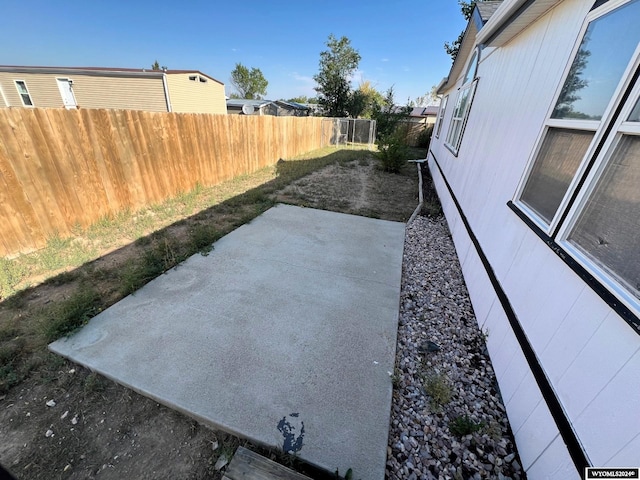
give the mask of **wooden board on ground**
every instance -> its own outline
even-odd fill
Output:
[[[293,471],[277,463],[247,449],[240,446],[236,451],[234,456],[228,467],[222,480],[312,480],[308,477]]]

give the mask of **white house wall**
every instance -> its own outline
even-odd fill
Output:
[[[478,70],[479,81],[458,155],[454,156],[444,145],[459,84],[448,92],[450,96],[440,136],[432,140],[429,164],[456,246],[479,325],[489,331],[488,346],[524,467],[532,478],[580,478],[536,381],[489,277],[446,184],[450,186],[471,230],[504,292],[553,390],[593,466],[640,466],[640,336],[621,318],[508,207],[534,148],[592,1],[566,0],[502,47],[484,52]]]

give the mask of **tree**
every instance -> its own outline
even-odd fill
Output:
[[[154,63],[152,65],[152,70],[157,71],[163,70],[167,70],[167,67],[165,66],[160,66],[160,65],[157,59],[156,59]]]
[[[445,41],[444,48],[447,54],[451,56],[453,62],[455,61],[464,36],[465,31],[463,30],[455,41],[451,43]],[[461,9],[462,14],[465,20],[469,21],[470,19],[476,4],[479,1],[485,1],[483,0],[472,0],[470,1],[458,0],[458,3]]]
[[[407,118],[411,110],[411,106],[399,107],[395,106],[394,93],[393,85],[386,91],[381,103],[373,105],[372,118],[376,120],[377,138],[384,141],[388,137],[396,135],[400,123]]]
[[[318,101],[327,116],[338,117],[347,116],[350,104],[353,100],[350,80],[357,68],[362,56],[352,47],[349,39],[344,36],[338,39],[331,33],[325,45],[330,49],[320,52],[319,73],[313,77],[318,85],[315,89],[318,93]]]
[[[347,108],[349,116],[356,118],[372,118],[373,113],[375,108],[383,105],[384,101],[383,95],[374,88],[369,80],[363,80],[357,89],[351,93]]]
[[[474,9],[475,8],[476,0],[469,1],[459,0],[458,2],[461,8],[462,13],[464,17],[467,21],[470,19]],[[480,1],[484,1],[482,0],[477,0]]]
[[[587,79],[583,78],[584,70],[587,66],[591,52],[585,48],[589,41],[589,37],[585,36],[581,46],[577,53],[561,91],[557,104],[552,115],[553,118],[564,118],[593,119],[588,115],[574,110],[574,104],[582,98],[578,94],[581,90],[587,87],[589,83]],[[600,118],[593,118],[597,120]]]
[[[409,104],[410,106],[425,107],[434,102],[438,99],[437,90],[437,86],[434,85],[429,92],[422,96],[416,97],[415,101],[411,101]]]
[[[373,113],[373,117],[376,121],[377,134],[378,156],[381,160],[382,168],[386,171],[394,173],[398,173],[406,163],[408,155],[407,138],[409,125],[406,120],[411,109],[409,106],[397,108],[394,104],[394,96],[393,87],[390,87],[387,91],[385,96],[381,105],[376,106]]]
[[[317,103],[317,99],[314,97],[308,97],[304,95],[299,96],[291,98],[285,101],[298,103],[305,104],[313,104]]]
[[[237,89],[240,98],[249,99],[262,99],[266,94],[266,90],[268,85],[268,81],[264,77],[260,69],[256,68],[249,69],[240,63],[237,63],[234,70],[231,73],[231,84]]]

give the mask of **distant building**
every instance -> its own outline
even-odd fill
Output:
[[[140,69],[89,67],[45,67],[23,66],[0,66],[0,107],[77,108],[122,109],[164,112],[226,114],[224,84],[216,79],[196,70],[168,70],[160,71]]]
[[[235,99],[231,98],[226,100],[226,108],[228,114],[247,115],[256,115],[260,116],[265,115],[271,115],[275,116],[277,113],[277,106],[274,102],[267,100],[241,99]]]
[[[239,99],[226,99],[227,114],[252,115],[292,116],[309,116],[313,110],[310,107],[299,103],[280,100],[273,101],[269,100]]]

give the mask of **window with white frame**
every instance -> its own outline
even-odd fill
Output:
[[[24,106],[33,106],[33,101],[32,103],[31,97],[28,91],[25,81],[20,80],[16,80],[15,83],[22,102]]]
[[[445,143],[456,155],[458,152],[468,117],[477,82],[476,74],[479,57],[479,50],[477,47],[470,60],[466,71],[462,86],[460,87]]]
[[[435,134],[436,138],[440,137],[444,115],[446,110],[447,103],[449,96],[445,95],[441,102],[435,127]]]
[[[633,311],[637,314],[640,310],[640,86],[637,80],[640,75],[640,29],[636,26],[640,14],[640,0],[611,0],[590,12],[581,38],[545,125],[537,148],[516,194],[516,204],[544,231]]]

